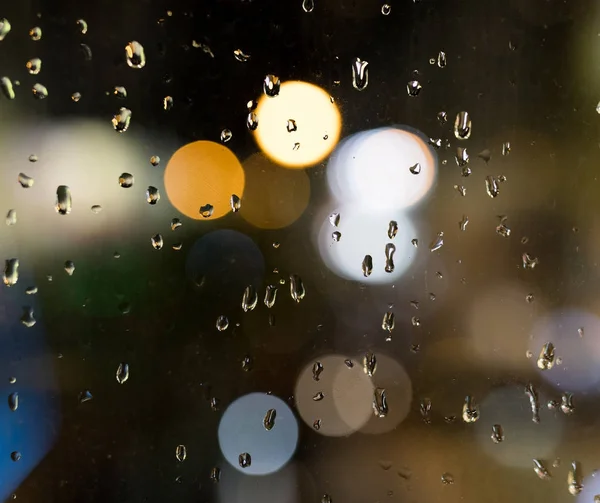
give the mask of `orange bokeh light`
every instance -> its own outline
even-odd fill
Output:
[[[277,163],[289,168],[304,168],[318,163],[329,155],[339,140],[341,129],[341,116],[336,104],[331,102],[331,96],[318,86],[300,81],[289,81],[281,84],[279,95],[275,97],[262,96],[257,105],[258,128],[253,132],[258,145],[262,151]]]
[[[164,175],[164,183],[169,200],[180,212],[193,219],[214,219],[222,217],[231,211],[230,201],[232,194],[242,197],[245,184],[245,176],[243,168],[235,155],[227,148],[217,143],[209,141],[197,141],[188,144],[177,150],[168,162]],[[209,204],[214,207],[212,215],[206,218],[200,214],[200,207]]]

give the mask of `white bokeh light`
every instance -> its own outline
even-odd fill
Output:
[[[432,187],[436,177],[437,165],[437,156],[421,134],[406,127],[386,127],[358,133],[347,138],[340,144],[330,158],[327,169],[327,180],[331,192],[340,202],[358,204],[373,210],[389,210],[407,208],[422,200]]]
[[[331,210],[341,215],[339,224],[336,228],[330,223],[328,212],[318,232],[317,239],[320,255],[328,268],[337,275],[347,279],[375,284],[393,283],[411,266],[417,250],[410,242],[416,236],[414,227],[409,219],[401,210],[389,211],[374,211],[351,205],[345,205]],[[394,267],[393,272],[386,272],[386,246],[390,243],[396,247],[393,257]],[[363,276],[362,265],[365,255],[371,255],[373,263],[372,273],[367,277]],[[397,235],[392,240],[388,236],[388,227],[391,220],[398,222]],[[341,236],[338,242],[332,236],[334,232],[339,232]]]

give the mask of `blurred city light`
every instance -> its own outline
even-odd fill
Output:
[[[224,412],[218,428],[218,440],[223,455],[230,465],[245,474],[252,475],[265,475],[273,473],[285,466],[294,454],[298,440],[298,425],[293,413],[287,404],[277,397],[261,393],[252,393],[236,399]],[[277,411],[273,427],[269,430],[265,429],[264,422],[265,416],[270,409]],[[239,456],[243,453],[251,454],[251,464],[243,469],[240,465]]]
[[[341,117],[336,104],[332,102],[329,94],[322,89],[310,83],[298,81],[289,81],[281,84],[279,95],[273,98],[262,96],[257,105],[258,126],[254,135],[260,149],[276,162],[289,168],[302,168],[311,166],[321,161],[333,150],[339,139],[341,128]]]

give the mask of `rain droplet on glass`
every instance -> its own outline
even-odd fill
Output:
[[[338,242],[340,241],[342,236],[341,232],[337,231],[334,231],[332,234],[332,239],[334,242]]]
[[[393,258],[396,250],[395,245],[391,243],[387,243],[385,249],[385,272],[390,273],[394,272],[395,266]]]
[[[127,92],[125,87],[121,86],[115,86],[113,92],[114,96],[119,99],[125,99],[127,96]]]
[[[422,88],[421,84],[416,80],[412,80],[407,83],[407,92],[410,98],[411,97],[416,97],[419,95]]]
[[[211,217],[214,211],[214,206],[208,203],[206,204],[201,206],[199,210],[200,215],[205,218],[207,218]]]
[[[149,186],[146,191],[146,201],[151,205],[155,205],[160,199],[160,193],[158,188],[151,186]]]
[[[81,93],[77,92],[74,92],[71,96],[72,101],[74,102],[78,102],[81,98]]]
[[[228,318],[224,315],[220,315],[217,319],[216,323],[216,327],[218,331],[224,331],[228,328],[229,324],[229,322]]]
[[[289,278],[290,282],[290,294],[293,300],[298,303],[305,297],[306,293],[304,285],[301,277],[295,274],[290,274]]]
[[[158,250],[162,249],[162,248],[164,244],[163,238],[161,234],[156,234],[151,237],[151,243],[154,249]]]
[[[123,362],[118,365],[118,367],[116,373],[116,379],[119,384],[123,384],[128,380],[130,371],[129,368],[129,364]]]
[[[6,225],[9,226],[15,225],[17,222],[17,214],[16,210],[12,209],[11,209],[7,212],[6,219]]]
[[[368,351],[363,358],[363,370],[365,374],[371,377],[375,374],[377,367],[377,359],[374,353]]]
[[[265,95],[269,97],[275,97],[279,95],[281,84],[279,77],[272,74],[268,74],[264,79],[263,84],[263,90]]]
[[[499,424],[494,424],[492,427],[492,431],[491,438],[493,442],[497,444],[503,442],[504,438],[504,434],[503,427]]]
[[[309,13],[313,11],[314,9],[314,0],[302,0],[302,7],[304,11],[304,12]]]
[[[312,372],[312,376],[314,381],[318,381],[320,380],[320,376],[324,369],[323,364],[319,361],[318,361],[313,364]]]
[[[362,263],[362,268],[363,276],[368,278],[371,274],[373,269],[373,264],[372,257],[369,255],[365,255],[365,256]]]
[[[275,425],[276,413],[276,409],[269,409],[266,413],[263,420],[263,425],[266,431],[271,431]]]
[[[112,121],[113,127],[118,133],[122,133],[126,132],[130,125],[132,113],[128,108],[121,107],[117,113],[113,116]]]
[[[246,54],[240,49],[237,49],[233,51],[234,56],[236,60],[243,63],[249,61],[251,57],[250,55]]]
[[[369,78],[368,62],[364,61],[357,57],[352,62],[352,82],[355,89],[359,91],[363,91],[368,86]]]
[[[456,138],[460,140],[464,140],[468,139],[471,135],[472,129],[472,125],[471,120],[469,114],[465,111],[460,111],[456,116],[454,124],[454,134]]]
[[[539,260],[537,257],[533,257],[529,254],[525,252],[522,256],[522,260],[523,268],[526,269],[533,269],[539,264]]]
[[[257,129],[258,125],[258,118],[257,114],[253,111],[252,111],[248,113],[246,124],[249,131],[254,131]]]
[[[39,41],[42,37],[42,31],[40,27],[34,27],[29,30],[29,34],[30,38],[34,41]]]
[[[80,33],[85,35],[86,34],[88,30],[88,26],[86,21],[84,19],[80,19],[76,21],[76,23]]]
[[[498,181],[494,176],[488,175],[485,179],[485,181],[486,191],[490,198],[496,198],[499,194],[499,186]]]
[[[374,389],[373,400],[373,407],[374,415],[379,418],[385,418],[388,413],[388,406],[387,402],[386,389],[378,387]]]
[[[443,236],[444,238],[444,234],[443,232],[439,232],[430,244],[430,252],[434,252],[438,250],[444,245],[444,241]]]
[[[245,452],[239,455],[238,461],[241,468],[247,468],[251,466],[251,456],[249,453]]]
[[[4,76],[0,78],[0,88],[1,88],[4,95],[5,95],[7,99],[12,100],[15,98],[15,91],[14,93],[13,85],[11,79],[5,76]]]
[[[34,314],[34,309],[30,306],[24,306],[23,309],[23,313],[20,320],[22,324],[28,328],[32,327],[36,324],[36,320]]]
[[[133,186],[134,182],[134,178],[132,174],[128,173],[122,173],[119,178],[119,185],[123,188],[129,188]]]
[[[163,108],[165,111],[169,111],[173,108],[174,102],[173,98],[170,96],[165,96],[163,99]]]
[[[393,312],[389,311],[384,314],[382,322],[382,329],[390,333],[392,332],[395,326],[395,316]]]
[[[528,383],[525,388],[525,394],[529,399],[530,403],[530,407],[532,414],[532,421],[535,423],[539,423],[540,421],[539,411],[540,407],[538,394],[535,388],[532,383]]]
[[[420,163],[417,162],[417,163],[411,166],[410,167],[409,169],[412,174],[416,175],[420,174],[421,170],[421,166]]]
[[[233,212],[238,212],[241,208],[241,198],[235,194],[230,195],[230,206]]]
[[[29,74],[36,75],[41,71],[42,62],[40,58],[32,58],[26,63],[26,67],[29,73]]]
[[[288,119],[286,128],[288,132],[289,133],[297,131],[297,125],[295,120],[293,119]]]
[[[437,64],[439,68],[443,68],[446,67],[447,61],[446,53],[442,51],[441,50],[438,54],[437,59]]]
[[[8,399],[8,405],[10,410],[14,412],[18,409],[19,403],[19,396],[18,392],[13,392],[9,394]]]
[[[187,449],[185,445],[180,444],[176,447],[175,454],[177,461],[181,462],[185,461],[185,460],[187,456]]]
[[[220,136],[220,140],[224,143],[225,143],[229,142],[232,138],[233,134],[232,134],[231,130],[227,129],[223,129],[221,132]]]
[[[386,16],[390,14],[391,12],[391,6],[388,4],[383,4],[382,8],[381,9],[381,13]]]
[[[71,276],[74,274],[75,270],[75,265],[73,261],[71,260],[67,260],[64,265],[65,272],[70,276]]]
[[[32,89],[33,97],[39,100],[45,99],[48,95],[48,91],[46,87],[44,85],[40,83],[35,83]]]
[[[257,305],[258,301],[258,295],[256,290],[253,285],[248,285],[245,289],[242,298],[242,308],[244,312],[253,311]]]
[[[24,188],[29,188],[33,186],[34,184],[34,179],[23,173],[19,173],[18,177],[18,181],[20,185]]]
[[[55,208],[57,212],[61,215],[66,215],[70,213],[72,209],[72,198],[69,186],[62,185],[57,188],[56,195],[56,199]]]
[[[11,453],[11,458],[13,462],[18,462],[21,458],[22,456],[20,452],[18,451],[14,451],[12,452]]]
[[[5,285],[9,287],[14,285],[18,282],[19,274],[19,260],[16,258],[6,259],[3,275],[3,281]]]
[[[570,392],[564,392],[561,397],[561,402],[560,407],[562,412],[567,415],[572,415],[575,411],[575,407],[573,401],[573,394]]]
[[[461,221],[459,223],[459,229],[462,231],[466,231],[467,226],[469,222],[469,218],[467,215],[463,215],[463,217]]]
[[[264,303],[267,308],[272,308],[276,300],[277,293],[278,289],[276,286],[272,285],[268,285],[266,288],[264,299]]]
[[[146,60],[144,48],[139,42],[135,41],[130,41],[125,47],[126,61],[129,67],[139,69],[143,68],[146,64]]]
[[[480,415],[479,406],[475,402],[472,396],[467,395],[464,402],[462,412],[462,417],[463,421],[467,423],[471,423],[475,422],[479,419]]]
[[[570,494],[575,495],[579,494],[583,489],[583,487],[580,464],[576,461],[572,461],[567,477],[568,490]]]
[[[7,18],[3,18],[1,19],[0,20],[0,41],[4,40],[4,39],[8,34],[11,30],[11,25]]]
[[[511,151],[511,143],[509,142],[504,142],[502,146],[502,155],[505,156],[509,155]]]

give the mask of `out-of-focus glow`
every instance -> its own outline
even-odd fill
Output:
[[[363,371],[360,361],[354,361],[354,365],[351,369],[343,362],[349,357],[340,355],[328,355],[316,359],[307,364],[300,374],[297,381],[294,394],[298,410],[305,423],[319,433],[328,436],[347,436],[363,427],[369,420],[372,415],[373,385],[370,379]],[[318,360],[322,364],[323,370],[317,382],[313,377],[313,364]],[[313,398],[319,393],[323,393],[323,398],[317,401]],[[316,421],[321,421],[318,429],[314,427]]]
[[[221,478],[224,482],[217,485],[218,501],[224,503],[242,502],[247,503],[263,503],[271,501],[279,503],[303,503],[309,501],[319,501],[322,494],[318,492],[314,479],[305,465],[296,460],[292,460],[280,470],[275,473],[263,476],[249,477],[225,463],[222,467]]]
[[[376,211],[347,204],[327,213],[317,235],[317,243],[320,254],[327,267],[337,275],[347,279],[372,283],[393,283],[409,268],[417,252],[411,241],[415,236],[415,230],[409,218],[402,211]],[[396,249],[393,256],[394,268],[393,272],[386,272],[386,246],[390,242]],[[369,277],[363,277],[362,264],[366,255],[372,255],[373,269]],[[398,223],[398,231],[396,237],[390,241],[387,232],[389,223],[392,219]],[[340,224],[334,228],[328,217],[333,211],[340,214]],[[332,236],[335,231],[342,234],[338,242]]]
[[[475,427],[478,444],[483,451],[497,462],[505,466],[528,469],[532,470],[532,458],[549,459],[556,455],[556,449],[561,441],[564,417],[562,413],[550,412],[545,406],[545,397],[540,394],[540,422],[535,424],[532,420],[532,413],[524,385],[506,387],[493,390],[480,402],[480,419],[475,423]],[[498,424],[502,426],[504,434],[504,440],[499,443],[494,443],[491,438],[493,424]]]
[[[277,163],[290,168],[303,168],[320,162],[332,151],[339,139],[341,128],[341,116],[335,103],[331,103],[330,95],[322,89],[312,84],[300,81],[289,81],[281,84],[279,95],[273,98],[264,96],[259,100],[256,112],[258,119],[258,127],[255,131],[254,136],[260,148]]]
[[[412,383],[410,378],[400,363],[388,356],[378,352],[376,356],[377,358],[377,370],[371,379],[375,388],[381,388],[385,389],[388,407],[388,414],[383,418],[376,417],[372,412],[371,418],[361,430],[362,433],[375,434],[387,433],[395,429],[409,414],[412,400]],[[360,364],[362,355],[352,360]]]
[[[164,182],[166,191],[170,201],[180,212],[193,219],[214,219],[222,217],[231,211],[230,199],[233,194],[241,198],[244,191],[245,177],[243,169],[236,156],[227,148],[217,143],[209,141],[196,141],[183,146],[175,152],[169,161],[164,173]],[[200,207],[210,203],[214,208],[212,215],[206,218],[200,214]]]
[[[528,347],[528,338],[536,318],[543,309],[542,300],[538,298],[531,304],[526,301],[526,297],[529,292],[517,284],[504,283],[496,286],[478,295],[468,309],[468,327],[472,348],[475,353],[476,360],[489,367],[505,369],[509,367],[513,369],[528,367],[526,355]]]
[[[252,475],[264,475],[273,473],[281,469],[292,457],[296,449],[298,438],[298,425],[293,413],[287,404],[277,397],[260,393],[251,393],[236,400],[225,411],[221,419],[218,430],[218,438],[220,447],[224,457],[232,466],[245,474]],[[276,418],[273,428],[269,431],[265,429],[263,422],[265,415],[269,409],[276,409]],[[243,453],[249,453],[251,457],[251,465],[245,468],[239,466],[239,455]]]
[[[248,158],[243,164],[246,174],[246,186],[240,214],[246,221],[257,227],[265,229],[279,229],[290,225],[300,217],[307,207],[310,197],[310,181],[305,171],[283,169],[279,167],[261,153],[257,153]]]
[[[220,229],[206,234],[196,241],[189,250],[186,260],[186,274],[190,282],[200,293],[205,292],[212,300],[220,305],[235,306],[239,308],[244,290],[248,285],[252,285],[257,289],[261,286],[265,270],[264,257],[255,242],[247,236],[239,232],[227,229]]]
[[[373,130],[361,132],[347,138],[340,144],[329,160],[327,170],[327,178],[330,191],[340,201],[346,204],[360,204],[372,210],[391,210],[409,207],[423,199],[432,187],[436,177],[437,165],[437,156],[421,134],[406,127],[386,127]]]
[[[533,329],[529,348],[534,354],[530,364],[553,386],[563,391],[588,391],[596,388],[600,382],[600,341],[597,336],[600,332],[600,318],[587,312],[574,309],[566,309],[551,314],[541,318],[537,321]],[[536,363],[538,355],[542,347],[547,342],[551,342],[555,347],[555,355],[562,360],[561,364],[555,363],[551,369],[542,371],[538,368]]]
[[[583,480],[583,489],[577,496],[576,503],[596,503],[595,496],[600,494],[600,472],[596,469],[594,472]]]

